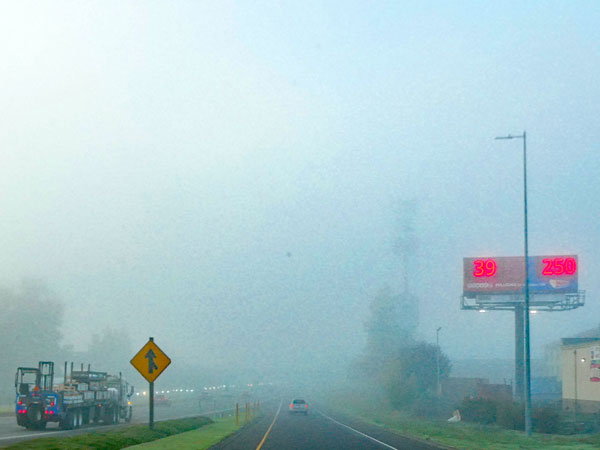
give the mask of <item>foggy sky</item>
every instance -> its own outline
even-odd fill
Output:
[[[512,357],[513,317],[507,313],[481,314],[459,310],[463,256],[519,255],[523,252],[522,141],[494,141],[494,136],[528,132],[530,254],[579,254],[581,288],[587,291],[587,306],[575,312],[539,314],[532,319],[533,357],[541,357],[541,345],[599,325],[600,211],[600,84],[600,6],[595,2],[440,2],[36,2],[8,1],[0,3],[0,187],[2,219],[0,223],[0,282],[9,284],[29,275],[45,279],[66,305],[64,335],[80,349],[107,326],[125,327],[140,347],[150,335],[174,359],[193,359],[220,366],[257,361],[351,355],[362,350],[369,302],[384,285],[402,289],[402,261],[394,252],[402,201],[415,200],[419,252],[411,271],[420,301],[420,336],[431,341],[441,325],[442,348],[453,358]]]

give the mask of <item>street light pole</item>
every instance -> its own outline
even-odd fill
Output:
[[[524,318],[525,330],[525,341],[524,350],[525,356],[524,367],[525,371],[524,375],[525,401],[525,429],[527,436],[531,436],[532,431],[531,416],[531,389],[530,356],[530,319],[529,315],[530,303],[529,280],[528,235],[527,197],[527,175],[526,142],[526,133],[524,130],[522,135],[497,137],[495,139],[523,139],[523,170],[524,192],[524,238],[525,292]]]
[[[437,393],[438,397],[442,396],[441,395],[440,370],[440,354],[439,337],[439,333],[442,327],[438,327],[436,330],[436,339],[437,353],[436,357],[437,375],[437,387],[436,385]]]

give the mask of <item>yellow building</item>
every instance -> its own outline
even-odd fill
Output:
[[[578,338],[562,338],[562,391],[563,409],[586,413],[600,412],[600,337],[582,337]]]

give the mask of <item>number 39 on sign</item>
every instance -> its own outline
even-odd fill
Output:
[[[478,277],[491,277],[495,275],[497,271],[497,265],[494,259],[478,259],[473,262],[474,267],[473,270],[473,276]]]

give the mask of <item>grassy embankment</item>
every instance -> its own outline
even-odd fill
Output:
[[[226,417],[228,418],[218,419],[212,424],[203,427],[197,430],[191,431],[151,442],[130,447],[132,449],[139,450],[143,449],[160,450],[182,450],[187,449],[204,450],[214,445],[235,432],[244,425],[242,420],[237,426],[234,417]]]
[[[490,449],[497,450],[520,449],[566,450],[571,449],[584,450],[600,448],[600,434],[568,436],[550,435],[535,433],[528,439],[523,432],[503,429],[496,426],[486,426],[463,422],[457,423],[449,423],[445,420],[420,419],[384,406],[374,404],[368,396],[361,397],[355,393],[339,392],[338,395],[328,395],[328,403],[332,409],[346,415],[361,419],[366,422],[383,427],[396,433],[442,444],[460,449]]]
[[[44,438],[20,442],[6,448],[12,450],[81,450],[85,449],[110,450],[116,450],[168,437],[177,434],[210,426],[215,423],[209,417],[194,417],[192,418],[171,420],[156,422],[153,430],[148,429],[148,425],[133,425],[102,432],[95,432],[69,437]]]
[[[7,416],[14,415],[15,413],[15,405],[13,404],[0,404],[0,416]]]

